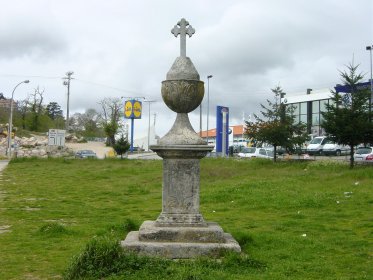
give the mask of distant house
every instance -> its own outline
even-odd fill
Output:
[[[5,108],[9,109],[11,105],[11,99],[8,99],[4,97],[3,93],[0,93],[0,108]],[[15,100],[13,103],[13,109],[15,109],[17,105],[17,103]]]
[[[242,125],[233,125],[229,126],[229,128],[231,130],[231,134],[229,136],[229,145],[246,145],[247,143],[247,139],[245,138],[244,131],[244,126]],[[209,144],[215,144],[216,142],[216,128],[212,128],[214,129],[209,129],[207,133],[207,131],[202,131],[200,136],[206,141],[208,140]]]

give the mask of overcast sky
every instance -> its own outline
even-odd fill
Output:
[[[247,115],[259,112],[259,104],[273,97],[270,90],[279,84],[288,95],[304,93],[307,88],[328,90],[340,82],[339,71],[354,59],[368,80],[370,75],[369,54],[365,47],[373,44],[373,0],[367,0],[225,0],[192,0],[186,1],[164,0],[157,1],[145,0],[128,1],[124,0],[27,0],[0,1],[0,91],[9,98],[15,85],[26,78],[31,83],[19,86],[15,93],[15,100],[25,99],[37,86],[44,90],[45,104],[56,100],[66,113],[66,87],[62,85],[62,78],[67,71],[74,71],[74,79],[71,83],[70,112],[83,112],[89,108],[99,109],[98,102],[106,97],[145,97],[159,102],[151,104],[151,114],[157,113],[156,131],[161,137],[171,128],[175,115],[162,101],[160,92],[161,84],[175,59],[179,54],[179,41],[169,32],[183,16],[197,31],[191,38],[187,38],[187,55],[191,58],[205,85],[206,91],[203,103],[203,126],[206,130],[207,75],[214,75],[210,80],[210,115],[209,128],[215,127],[215,106],[220,105],[230,107],[230,124],[241,124],[243,112]],[[135,135],[147,133],[148,108],[146,103],[143,114],[143,120],[135,120]],[[195,130],[199,131],[199,109],[189,114]]]

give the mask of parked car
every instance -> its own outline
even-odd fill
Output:
[[[75,158],[97,158],[97,157],[96,153],[91,150],[78,150],[75,154]]]
[[[316,155],[321,155],[323,152],[323,147],[327,141],[328,140],[327,137],[323,136],[319,136],[312,139],[309,143],[307,147],[306,152],[311,155],[318,154]]]
[[[322,153],[326,155],[334,155],[339,156],[342,154],[346,154],[349,152],[350,148],[349,146],[341,145],[338,144],[333,142],[332,140],[327,139],[322,149]]]
[[[354,155],[354,161],[356,162],[373,163],[373,148],[371,147],[359,147],[356,151]]]
[[[248,147],[246,148],[245,148],[239,153],[238,154],[239,157],[246,158],[262,158],[273,159],[274,156],[273,151],[265,149],[265,148],[252,147]]]
[[[238,153],[242,151],[242,150],[246,148],[246,146],[242,145],[234,145],[229,147],[233,147],[233,153]]]

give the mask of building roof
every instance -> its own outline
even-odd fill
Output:
[[[229,126],[230,130],[231,128],[232,130],[233,135],[241,136],[244,132],[244,126],[242,125],[232,125],[234,126]],[[207,135],[207,131],[202,131],[202,133],[201,137],[203,138],[212,137],[216,137],[216,128],[213,128],[208,130],[208,134]]]

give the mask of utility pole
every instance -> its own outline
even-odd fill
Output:
[[[74,78],[70,77],[75,73],[72,71],[70,71],[66,73],[66,77],[61,78],[64,79],[63,84],[63,85],[67,86],[67,106],[66,117],[65,130],[68,131],[69,125],[69,105],[70,87],[70,81]]]
[[[150,114],[150,107],[151,103],[156,102],[155,100],[145,100],[142,102],[147,102],[148,104],[148,149],[146,150],[150,151],[150,123],[151,119]]]
[[[208,75],[207,77],[208,83],[208,92],[207,107],[207,129],[206,131],[207,135],[207,139],[206,141],[208,146],[209,140],[209,82],[210,78],[214,77],[212,75]]]

